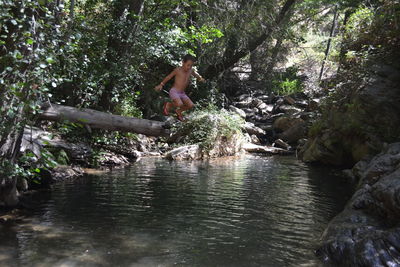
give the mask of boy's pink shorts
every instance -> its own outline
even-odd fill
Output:
[[[172,100],[177,99],[182,99],[180,100],[188,99],[189,99],[189,98],[184,91],[179,91],[175,88],[171,88],[169,92],[169,95]]]

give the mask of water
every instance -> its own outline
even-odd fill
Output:
[[[32,215],[26,217],[18,224],[0,226],[0,266],[7,266],[275,266],[319,266],[314,254],[316,244],[322,232],[331,218],[342,210],[351,193],[351,187],[337,171],[325,168],[310,167],[291,157],[248,157],[240,159],[220,159],[207,162],[170,162],[160,159],[145,159],[127,168],[85,178],[75,182],[55,185],[51,194],[39,203]]]

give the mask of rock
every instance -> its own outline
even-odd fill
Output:
[[[307,111],[316,111],[319,107],[320,103],[320,99],[318,99],[314,98],[314,99],[309,100],[308,104]]]
[[[17,180],[17,188],[19,192],[28,190],[28,183],[27,179],[22,177],[18,177]]]
[[[260,115],[255,115],[253,119],[257,122],[265,122],[270,119],[270,117],[267,113],[267,115],[259,116]]]
[[[346,154],[341,143],[341,137],[336,132],[326,131],[323,135],[315,138],[309,139],[302,149],[299,152],[299,156],[303,161],[308,163],[317,162],[330,165],[338,166],[349,165],[354,163],[345,156]]]
[[[196,160],[201,159],[202,155],[200,147],[197,145],[190,145],[186,146],[183,146],[172,150],[167,153],[166,152],[165,158],[172,160]]]
[[[257,107],[253,107],[255,108],[252,108],[252,112],[255,114],[258,114],[259,113],[259,109]]]
[[[400,107],[399,103],[400,95],[400,70],[382,64],[375,66],[369,66],[372,71],[366,70],[367,75],[364,81],[360,81],[358,85],[347,82],[338,84],[335,97],[331,97],[324,108],[323,121],[322,120],[315,124],[313,138],[319,140],[309,140],[314,145],[307,145],[313,152],[304,153],[310,159],[311,157],[315,161],[325,161],[328,153],[343,158],[334,160],[337,163],[342,162],[350,165],[371,154],[375,154],[381,150],[384,142],[393,142],[397,141],[400,134],[400,115]],[[327,140],[326,138],[329,131],[333,140]],[[311,107],[311,101],[309,110],[314,110],[318,107]],[[313,99],[317,106],[319,99]],[[324,159],[318,158],[318,155],[324,157]],[[332,148],[337,153],[332,153]],[[327,153],[319,153],[323,151]]]
[[[141,152],[141,156],[144,157],[160,157],[161,155],[161,153],[159,152],[148,152],[150,151],[142,153]]]
[[[274,147],[278,147],[288,150],[292,149],[291,148],[291,146],[282,140],[280,139],[278,139],[274,141],[273,145]]]
[[[214,142],[213,147],[211,150],[207,151],[202,151],[202,158],[212,158],[230,156],[235,156],[241,151],[243,143],[245,142],[245,139],[242,134],[236,134],[230,138],[223,137],[219,138]]]
[[[60,139],[61,138],[55,137],[52,133],[44,131],[38,128],[32,127],[27,127],[24,129],[24,133],[21,146],[21,154],[28,150],[32,151],[39,159],[41,156],[41,151],[44,147],[59,150],[63,150],[67,153],[69,161],[76,163],[83,163],[88,162],[92,155],[92,149],[85,144],[81,143],[72,144]]]
[[[103,153],[100,160],[99,159],[99,164],[102,166],[121,166],[129,164],[129,161],[125,156],[121,155],[111,152],[107,152]]]
[[[265,104],[262,100],[255,98],[254,98],[251,103],[251,106],[254,107],[258,108],[262,105]]]
[[[307,139],[303,138],[301,139],[299,139],[298,142],[299,145],[305,145],[307,141]]]
[[[284,102],[290,105],[294,105],[296,102],[293,98],[289,96],[285,96],[284,98]]]
[[[245,119],[246,117],[246,112],[236,107],[231,105],[230,107],[229,105],[229,110],[237,114],[241,117]]]
[[[273,132],[273,126],[269,124],[259,124],[261,125],[257,126],[266,132],[266,134],[269,133]]]
[[[299,119],[298,120],[294,120],[292,125],[286,130],[282,133],[278,135],[279,137],[289,143],[295,143],[300,139],[306,136],[306,124],[303,120]]]
[[[253,123],[247,122],[246,122],[244,126],[245,131],[251,135],[255,134],[253,135],[261,136],[265,135],[265,131],[260,128],[255,126]]]
[[[287,116],[283,113],[279,113],[271,115],[271,119],[274,121],[279,118],[282,117]]]
[[[317,115],[313,112],[302,112],[299,114],[301,119],[305,121],[307,121],[315,117]]]
[[[134,158],[137,160],[138,160],[146,154],[144,153],[136,150],[132,150],[131,153],[131,154],[133,157]]]
[[[235,104],[233,105],[239,108],[249,108],[251,105],[253,99],[250,97],[248,97],[244,99],[239,102],[232,103]]]
[[[18,197],[20,196],[19,192],[16,187],[13,183],[13,179],[9,179],[4,177],[0,177],[0,209],[2,206],[9,207],[13,207],[17,205],[18,205],[19,201]]]
[[[81,177],[84,175],[84,171],[80,167],[74,166],[66,166],[60,165],[51,170],[50,171],[51,175],[51,179],[50,183],[60,182],[62,181],[74,179]]]
[[[301,125],[305,123],[302,119],[298,118],[294,118],[286,116],[283,116],[278,118],[274,121],[273,126],[274,130],[280,131],[282,132],[287,130],[296,125]]]
[[[250,153],[260,153],[272,155],[280,154],[281,155],[285,155],[292,154],[293,152],[283,149],[275,147],[265,146],[257,145],[249,143],[245,143],[242,148],[246,151]]]
[[[306,100],[301,100],[303,101],[296,101],[294,104],[295,106],[300,108],[305,109],[307,108],[309,104],[308,103]]]
[[[246,101],[244,100],[251,99],[249,95],[248,94],[245,94],[238,96],[237,99],[239,102]]]
[[[249,136],[251,137],[251,143],[255,144],[260,145],[261,143],[257,136],[253,134],[254,135]]]
[[[397,266],[400,258],[400,229],[398,225],[400,221],[400,149],[400,143],[393,143],[378,155],[369,160],[364,160],[358,163],[353,167],[352,172],[359,180],[359,184],[357,190],[342,212],[335,217],[329,224],[322,237],[317,253],[318,257],[326,263],[341,266]]]
[[[268,113],[272,113],[273,109],[274,109],[274,105],[270,104],[267,104],[266,109],[266,110]]]
[[[272,113],[276,114],[280,112],[281,112],[279,108],[280,108],[281,105],[283,105],[284,101],[282,98],[278,98],[274,105],[272,112]]]
[[[295,107],[290,105],[280,105],[278,109],[277,110],[286,114],[292,115],[297,113],[301,112],[301,109]]]
[[[259,99],[265,102],[269,102],[269,96],[265,95],[261,95],[257,97],[259,98]]]
[[[243,108],[242,110],[247,114],[254,114],[254,110],[249,108]]]

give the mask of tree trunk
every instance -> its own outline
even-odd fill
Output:
[[[278,55],[280,51],[284,38],[283,34],[279,35],[275,45],[272,51],[271,60],[268,65],[266,71],[267,79],[270,78],[277,61]]]
[[[3,205],[7,207],[12,207],[18,205],[19,201],[18,199],[19,193],[16,187],[17,181],[17,177],[8,169],[15,164],[19,155],[23,133],[23,125],[19,127],[15,127],[4,133],[3,131],[4,136],[0,136],[1,138],[0,151],[0,161],[2,168],[1,172],[3,176],[0,176],[0,206]],[[19,125],[21,122],[23,114],[23,110],[24,109],[20,108],[16,117],[13,121],[15,125]]]
[[[344,17],[342,27],[341,25],[341,30],[343,37],[340,49],[339,56],[339,64],[337,72],[340,73],[341,69],[343,66],[345,62],[346,56],[346,54],[348,51],[344,43],[345,41],[345,37],[344,37],[346,30],[346,26],[351,15],[354,11],[355,10],[346,10]]]
[[[241,59],[257,48],[259,46],[269,37],[274,29],[270,28],[263,33],[257,37],[249,41],[247,47],[234,53],[233,55],[225,56],[221,62],[217,64],[209,66],[204,72],[204,76],[208,79],[218,76],[223,71],[232,67]],[[287,0],[282,8],[279,13],[275,21],[276,28],[279,28],[282,22],[284,21],[292,6],[295,4],[296,0]]]
[[[320,82],[323,74],[325,63],[327,59],[329,53],[331,42],[333,35],[336,23],[337,16],[338,12],[338,10],[337,5],[335,8],[333,20],[332,24],[328,41],[327,46],[325,52],[324,60],[323,60],[319,76],[319,80]]]
[[[74,17],[74,12],[75,0],[71,0],[70,3],[70,15],[71,21]]]
[[[56,121],[61,121],[65,120],[71,122],[79,123],[87,125],[93,128],[97,128],[109,130],[130,132],[152,136],[169,136],[169,130],[164,122],[155,121],[115,115],[90,109],[80,109],[72,107],[53,104],[43,106],[43,113],[39,114],[41,119]]]

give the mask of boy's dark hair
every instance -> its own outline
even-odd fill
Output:
[[[192,62],[196,62],[196,58],[193,56],[189,54],[187,54],[183,57],[182,61],[184,62],[188,62],[186,61],[191,60]]]

